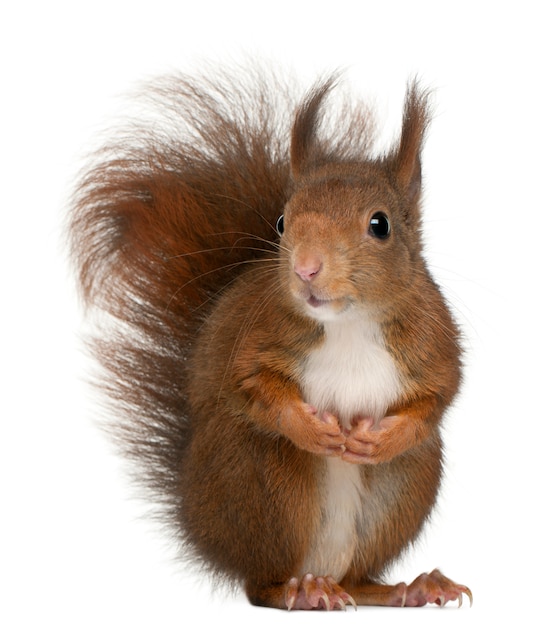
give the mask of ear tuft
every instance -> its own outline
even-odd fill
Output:
[[[404,108],[400,140],[398,145],[391,154],[391,158],[397,180],[411,202],[417,201],[421,191],[421,152],[425,134],[430,121],[429,92],[421,88],[418,82],[415,78],[408,84]]]
[[[321,107],[324,100],[336,84],[339,75],[333,75],[314,86],[307,94],[296,113],[292,129],[290,153],[292,175],[296,179],[302,176],[315,165],[320,156],[321,151],[317,137],[317,131],[321,121]]]

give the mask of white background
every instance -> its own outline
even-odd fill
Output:
[[[7,625],[29,624],[187,624],[196,619],[250,623],[290,622],[485,624],[506,617],[537,624],[544,619],[546,534],[545,280],[546,170],[545,21],[540,2],[331,1],[258,3],[249,1],[51,2],[4,3],[0,10],[1,306],[0,543],[0,622]],[[467,338],[466,385],[446,421],[447,475],[437,511],[420,545],[392,570],[392,580],[409,580],[422,571],[437,566],[474,590],[473,609],[362,609],[342,615],[287,614],[250,607],[242,595],[212,594],[211,585],[172,560],[169,544],[142,515],[144,508],[133,500],[120,463],[93,423],[99,405],[84,382],[86,371],[79,335],[83,326],[62,241],[62,223],[80,159],[110,115],[121,110],[119,96],[145,78],[174,69],[193,70],[202,58],[227,61],[244,53],[291,66],[307,85],[319,72],[345,66],[347,80],[359,94],[371,94],[385,115],[388,133],[395,133],[406,78],[417,72],[435,90],[436,115],[423,158],[427,186],[425,228],[431,266],[452,301]]]

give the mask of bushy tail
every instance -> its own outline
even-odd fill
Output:
[[[177,517],[176,480],[190,429],[185,391],[186,364],[196,333],[214,300],[248,263],[272,254],[276,234],[274,225],[286,202],[290,187],[288,131],[293,110],[282,93],[283,111],[272,103],[272,80],[266,85],[258,72],[242,81],[226,74],[195,80],[177,76],[158,81],[146,94],[160,116],[139,127],[128,125],[109,145],[98,152],[76,192],[70,226],[71,252],[77,265],[84,301],[105,314],[100,318],[109,331],[102,329],[92,348],[103,367],[100,384],[107,392],[118,414],[113,430],[126,453],[139,459],[139,475],[167,505],[172,514]]]

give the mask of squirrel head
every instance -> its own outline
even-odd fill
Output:
[[[370,313],[382,314],[387,309],[393,309],[409,289],[419,289],[419,278],[424,269],[420,234],[421,150],[429,120],[428,95],[415,80],[408,85],[399,140],[385,155],[373,156],[370,149],[372,129],[369,112],[355,110],[346,116],[344,133],[336,123],[337,141],[322,138],[320,130],[324,124],[324,101],[336,82],[333,77],[311,90],[296,114],[291,137],[291,167],[294,191],[286,206],[277,230],[282,230],[283,272],[296,303],[308,316],[323,320],[333,318],[346,311],[366,309]]]

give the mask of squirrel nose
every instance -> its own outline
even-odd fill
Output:
[[[307,282],[311,282],[321,271],[323,264],[321,258],[318,256],[309,256],[301,259],[297,259],[294,264],[294,271],[301,279]]]

